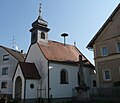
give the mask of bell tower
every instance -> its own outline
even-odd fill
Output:
[[[37,20],[32,23],[32,28],[30,29],[31,35],[31,44],[33,44],[38,42],[42,44],[47,44],[48,42],[48,33],[50,29],[48,27],[47,28],[48,24],[42,17],[41,12],[42,12],[41,8],[41,4],[40,3],[39,10],[39,15],[37,19]]]

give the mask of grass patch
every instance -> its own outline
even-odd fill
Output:
[[[61,102],[64,103],[75,103],[71,101],[66,101],[68,102]]]
[[[15,100],[9,100],[4,98],[0,98],[0,103],[19,103]]]

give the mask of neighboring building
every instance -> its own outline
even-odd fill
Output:
[[[22,53],[18,51],[2,46],[0,46],[0,95],[6,95],[10,97],[12,96],[12,90],[13,92],[12,88],[13,90],[12,86],[13,88],[12,78],[15,71],[16,65],[17,67],[18,62],[23,62],[25,58],[25,55]]]
[[[104,24],[93,38],[87,46],[88,49],[93,49],[94,53],[95,64],[95,68],[97,73],[96,76],[97,76],[96,80],[98,85],[98,87],[107,88],[109,87],[110,88],[118,84],[120,85],[120,53],[120,3],[110,16]]]
[[[79,91],[79,95],[83,97],[89,98],[89,92],[92,87],[94,86],[92,84],[95,80],[94,75],[94,67],[86,57],[74,46],[57,42],[55,41],[48,40],[48,31],[51,30],[47,27],[48,25],[46,21],[42,19],[41,15],[39,15],[38,19],[34,22],[32,24],[32,29],[30,30],[31,34],[31,44],[28,51],[25,62],[20,62],[17,67],[13,77],[13,98],[16,99],[21,99],[26,100],[30,103],[29,99],[30,100],[36,99],[40,97],[44,99],[44,100],[52,98],[53,101],[59,100],[56,102],[58,103],[62,101],[70,99],[74,96],[77,96],[77,91],[75,88],[79,87],[80,82],[82,82],[82,84],[81,88],[77,88],[82,91]],[[81,56],[82,60],[80,61],[79,56]],[[78,63],[82,62],[82,64]],[[82,80],[84,81],[79,81]]]

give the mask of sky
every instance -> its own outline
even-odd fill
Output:
[[[37,18],[39,13],[39,4],[42,3],[42,18],[48,22],[48,26],[50,30],[48,34],[49,35],[49,39],[54,41],[63,42],[63,38],[61,36],[62,33],[66,33],[69,35],[66,39],[66,43],[69,44],[74,45],[74,42],[76,42],[76,45],[81,52],[94,64],[94,60],[93,51],[89,51],[86,47],[87,45],[93,37],[101,27],[116,7],[119,4],[120,0],[0,0],[0,45],[2,45],[11,48],[15,46],[17,46],[19,50],[24,50],[24,52],[27,52],[30,45],[31,35],[32,34],[28,31],[32,28],[31,25]],[[14,45],[13,44],[13,36],[14,38]]]

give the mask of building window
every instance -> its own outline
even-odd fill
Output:
[[[68,84],[68,75],[67,70],[63,69],[62,71],[61,69],[60,76],[60,83],[63,84]]]
[[[41,38],[44,39],[45,39],[45,33],[43,31],[41,34]]]
[[[103,77],[105,81],[110,81],[111,79],[111,74],[110,70],[104,70],[103,73]]]
[[[97,81],[93,80],[93,87],[96,87],[96,82]]]
[[[9,54],[5,55],[3,55],[3,61],[8,61],[9,59]]]
[[[8,67],[4,67],[3,69],[2,67],[2,75],[8,75]]]
[[[120,42],[117,42],[117,52],[120,53]]]
[[[7,88],[7,82],[2,82],[1,84],[1,88]]]
[[[107,56],[108,54],[108,50],[107,46],[103,46],[102,48],[101,46],[101,50],[102,56]]]
[[[119,76],[120,74],[120,66],[119,68]]]

